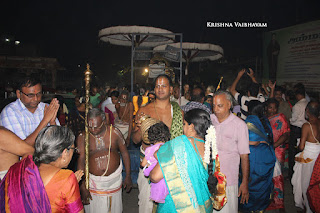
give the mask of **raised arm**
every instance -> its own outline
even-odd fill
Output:
[[[239,81],[245,72],[245,69],[241,69],[243,70],[240,70],[236,78],[232,84],[229,89],[231,94],[234,96],[235,96],[236,92],[237,94],[236,87]]]
[[[273,84],[269,79],[269,81],[268,85],[271,90],[269,97],[269,98],[273,98],[274,96],[274,92],[276,84],[276,80]]]
[[[24,141],[33,146],[34,146],[35,140],[40,131],[49,124],[52,125],[56,125],[56,123],[55,121],[59,107],[59,103],[57,99],[56,98],[52,100],[49,106],[45,106],[44,115],[44,116],[40,123],[33,133],[32,132],[29,136],[28,135]]]
[[[247,73],[247,75],[251,78],[252,82],[257,83],[258,85],[258,83],[255,77],[254,72],[250,67],[249,69],[250,73]]]

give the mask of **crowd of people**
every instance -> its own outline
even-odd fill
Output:
[[[56,96],[46,104],[42,102],[42,86],[40,81],[33,76],[22,79],[16,91],[17,100],[5,106],[0,115],[0,212],[18,212],[22,208],[29,212],[123,212],[122,187],[128,192],[132,189],[131,166],[128,146],[140,146],[140,165],[137,183],[139,191],[139,213],[161,212],[219,212],[223,213],[254,212],[277,209],[281,212],[285,212],[284,199],[284,179],[292,180],[295,205],[305,212],[320,212],[320,106],[316,98],[307,95],[303,84],[299,83],[292,88],[282,87],[271,81],[267,84],[259,84],[252,69],[241,69],[229,88],[216,88],[211,86],[183,84],[182,91],[179,84],[174,84],[168,75],[160,75],[154,79],[154,85],[139,86],[133,94],[125,88],[111,87],[101,88],[93,85],[90,92],[90,109],[86,117],[85,97],[76,90],[68,90],[67,94],[75,98],[65,99],[61,96]],[[237,90],[239,82],[245,74],[251,79],[246,91]],[[87,165],[89,169],[89,188],[86,187],[84,172]],[[86,163],[86,136],[89,142],[89,161]],[[85,134],[85,125],[88,129],[89,135]],[[126,176],[122,177],[123,165]]]

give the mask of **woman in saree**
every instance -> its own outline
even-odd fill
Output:
[[[10,212],[14,213],[33,212],[84,212],[79,189],[77,177],[79,180],[84,172],[79,172],[75,175],[71,170],[61,169],[67,167],[75,150],[77,149],[74,145],[75,136],[67,127],[55,126],[48,126],[41,130],[36,139],[35,146],[35,151],[33,157],[30,155],[21,161],[12,166],[5,177],[0,186],[0,212]]]
[[[273,199],[267,210],[279,209],[282,212],[284,212],[284,184],[283,171],[285,160],[285,156],[286,146],[285,142],[288,140],[290,131],[290,126],[287,121],[285,115],[281,113],[278,113],[279,103],[276,99],[270,97],[266,103],[266,107],[267,107],[266,111],[270,124],[272,128],[274,142],[273,146],[275,149],[275,154],[277,159],[277,163],[275,167],[273,180],[274,188],[273,195]]]
[[[273,146],[272,130],[270,124],[268,120],[264,115],[264,105],[260,102],[255,100],[251,100],[248,104],[248,109],[249,115],[245,121],[248,127],[249,133],[250,154],[249,157],[250,164],[249,193],[250,194],[248,203],[243,204],[239,203],[239,212],[262,212],[269,206],[270,202],[270,197],[273,189],[273,185],[272,181],[274,168],[276,160],[275,154]]]
[[[156,211],[162,213],[165,212],[171,213],[178,212],[212,212],[212,203],[210,197],[211,195],[208,188],[207,181],[209,176],[207,166],[203,161],[205,149],[205,144],[204,140],[207,130],[211,124],[210,116],[206,111],[199,109],[194,109],[187,112],[184,117],[184,135],[177,137],[161,146],[156,155],[158,163],[149,175],[152,182],[158,182],[164,177],[169,193],[165,199],[165,203],[159,203]]]

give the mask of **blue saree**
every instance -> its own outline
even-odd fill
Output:
[[[157,212],[162,213],[169,212],[167,213],[182,212],[212,212],[212,203],[210,197],[210,193],[207,184],[208,176],[207,167],[203,162],[200,156],[194,149],[188,138],[184,134],[162,145],[157,154],[159,164],[161,168],[169,193],[166,198],[164,203],[158,204]]]
[[[264,141],[268,143],[261,143],[258,145],[250,145],[250,152],[249,159],[250,165],[249,188],[249,202],[246,204],[239,204],[239,210],[242,212],[250,212],[261,211],[265,209],[269,206],[270,202],[270,197],[273,189],[273,185],[272,180],[274,168],[276,160],[275,154],[273,146],[269,140],[266,132],[259,118],[253,115],[249,115],[245,121],[248,127],[249,131],[249,141]],[[265,117],[267,126],[269,128],[272,133],[271,127],[269,122]],[[241,180],[238,182],[241,183]]]

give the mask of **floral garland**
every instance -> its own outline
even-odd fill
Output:
[[[206,133],[207,133],[205,137],[205,148],[203,161],[208,164],[210,163],[210,147],[212,150],[212,159],[216,159],[216,157],[218,153],[216,141],[216,133],[215,129],[213,125],[212,125],[207,129]]]

